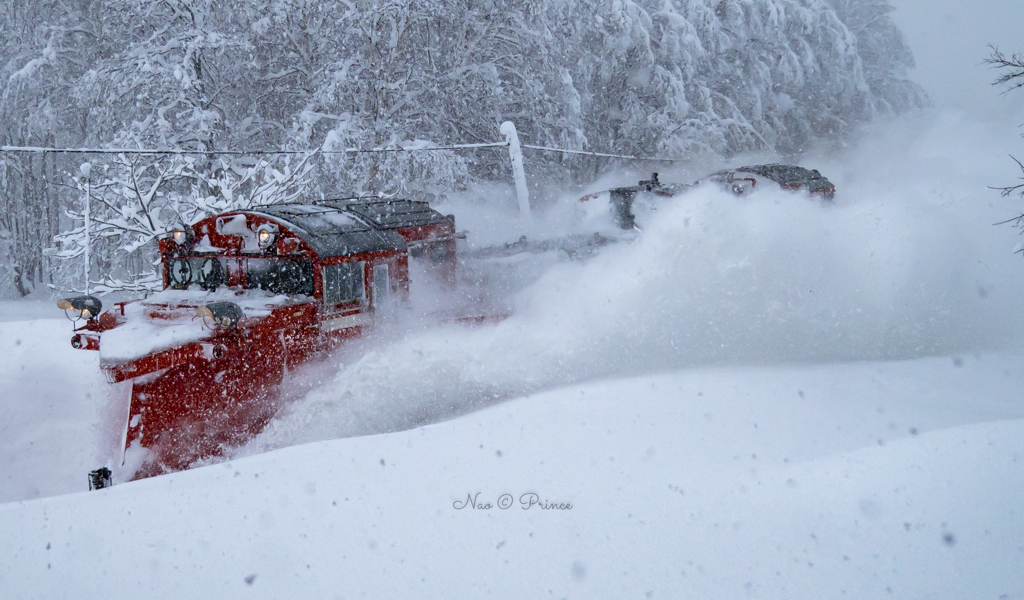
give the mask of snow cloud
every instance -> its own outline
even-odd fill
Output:
[[[535,270],[535,279],[514,295],[515,315],[500,324],[471,328],[426,326],[374,341],[314,369],[315,389],[296,400],[244,453],[307,441],[401,429],[441,420],[517,395],[581,381],[708,365],[898,359],[1018,347],[1024,322],[1015,309],[1024,290],[1018,257],[1011,253],[1017,230],[992,224],[1010,215],[1014,204],[986,186],[1006,175],[997,157],[1017,141],[1003,129],[965,121],[958,115],[936,112],[882,124],[838,156],[810,160],[838,185],[834,206],[787,192],[763,192],[741,200],[710,187],[657,205],[657,210],[637,215],[644,232],[635,242],[610,245],[588,261],[528,256],[514,266],[521,272]],[[485,237],[513,236],[534,225],[505,221],[501,232],[480,232]]]

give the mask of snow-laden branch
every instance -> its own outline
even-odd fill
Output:
[[[239,165],[223,159],[210,163],[199,163],[192,157],[179,155],[153,158],[121,155],[104,167],[104,180],[101,186],[92,187],[81,177],[73,179],[76,189],[83,193],[90,186],[94,199],[90,235],[86,235],[83,210],[68,210],[66,214],[74,225],[55,237],[58,248],[52,255],[59,260],[79,260],[85,253],[86,242],[93,241],[94,272],[102,273],[101,278],[90,286],[96,293],[157,290],[162,282],[152,261],[156,239],[166,234],[170,223],[180,220],[189,224],[211,214],[297,200],[306,190],[315,167],[316,152],[310,152],[295,161],[291,155],[261,159],[254,165]]]

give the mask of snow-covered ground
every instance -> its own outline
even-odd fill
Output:
[[[0,322],[0,345],[4,359],[0,364],[0,462],[3,466],[0,489],[0,503],[79,491],[88,482],[83,474],[94,468],[101,453],[97,435],[106,394],[106,384],[98,368],[98,353],[75,351],[70,344],[72,324],[62,317],[53,303],[25,303],[5,302],[0,309],[11,317],[49,313],[50,319]]]
[[[431,327],[404,317],[338,355],[292,374],[295,393],[266,432],[219,464],[85,494],[87,471],[109,460],[113,406],[93,353],[70,349],[70,325],[50,303],[0,302],[0,527],[0,598],[184,597],[573,598],[1024,598],[1024,281],[1017,229],[993,224],[1019,214],[1022,204],[987,187],[1013,184],[1024,112],[993,100],[973,114],[968,108],[981,91],[951,93],[953,84],[934,95],[941,107],[877,126],[805,163],[829,176],[839,190],[834,207],[786,194],[764,194],[740,201],[707,188],[638,216],[645,232],[635,242],[611,245],[585,262],[554,254],[507,260],[489,283],[516,311],[503,323],[473,327]],[[647,177],[639,172],[614,174],[536,209],[541,218],[522,223],[508,188],[475,189],[443,206],[479,245],[573,232],[572,202],[582,194]],[[927,4],[906,0],[896,6],[915,48],[928,42],[923,33],[957,26]],[[661,171],[663,181],[688,181],[721,164]],[[742,156],[735,164],[773,159]]]
[[[512,401],[451,421],[404,432],[320,442],[105,490],[0,506],[4,559],[0,564],[0,587],[7,597],[282,597],[825,598],[856,597],[979,598],[1020,597],[1024,590],[1019,573],[1024,560],[1021,467],[1024,451],[1024,408],[1012,393],[1024,379],[1017,356],[986,355],[881,363],[761,368],[708,368],[571,386]]]

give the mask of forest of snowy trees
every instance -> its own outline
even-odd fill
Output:
[[[85,189],[91,193],[92,274],[101,289],[143,289],[154,284],[152,241],[172,224],[231,207],[344,194],[437,195],[483,180],[510,180],[505,149],[344,154],[331,151],[495,142],[501,122],[513,120],[524,143],[571,149],[680,158],[754,150],[795,155],[815,140],[839,138],[861,123],[923,104],[924,94],[905,77],[913,59],[889,15],[888,0],[458,0],[240,0],[229,5],[211,0],[5,0],[0,7],[0,145],[17,146],[168,149],[185,152],[169,155],[0,153],[0,288],[6,296],[25,295],[51,284],[63,290],[81,284]],[[526,165],[531,177],[585,180],[614,165],[589,158],[537,153]],[[224,150],[247,151],[243,156],[187,153]],[[319,150],[314,153],[258,154],[269,150]]]

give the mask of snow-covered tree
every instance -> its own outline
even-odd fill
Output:
[[[188,155],[175,155],[154,160],[144,156],[121,154],[111,163],[103,165],[100,173],[93,172],[88,182],[84,175],[72,178],[83,200],[65,213],[74,226],[55,237],[59,247],[55,255],[59,260],[82,261],[88,244],[91,249],[90,288],[97,293],[120,291],[142,292],[159,289],[162,279],[156,269],[155,240],[165,235],[173,224],[194,222],[209,215],[235,209],[244,209],[297,200],[304,193],[312,167],[312,154],[295,157],[284,155],[259,160],[244,168],[222,160],[215,179],[210,177],[209,161],[200,162]],[[68,288],[84,287],[84,266],[79,270],[72,268],[65,272]],[[90,197],[90,229],[86,232],[84,206],[85,193]]]
[[[81,75],[96,53],[95,36],[87,17],[90,1],[5,0],[0,6],[0,144],[20,146],[61,146],[78,144],[86,128],[81,111],[77,110],[69,90],[76,78]],[[63,156],[36,154],[2,154],[0,158],[0,293],[12,292],[23,297],[50,280],[50,266],[43,251],[59,230],[63,172],[72,166]]]
[[[905,76],[913,60],[891,18],[889,0],[481,0],[239,0],[229,8],[211,0],[10,0],[0,7],[2,89],[0,133],[9,145],[132,147],[182,151],[178,159],[148,155],[114,159],[90,158],[113,184],[97,192],[116,209],[141,210],[128,175],[160,180],[161,198],[234,200],[217,184],[257,166],[260,153],[247,157],[203,154],[220,151],[323,150],[303,161],[303,199],[347,194],[438,195],[480,179],[509,179],[508,154],[498,149],[463,152],[442,149],[450,144],[498,141],[501,122],[514,121],[524,143],[566,149],[684,158],[762,150],[796,154],[817,139],[841,138],[860,122],[922,104],[925,96]],[[48,276],[40,241],[83,226],[59,210],[81,211],[76,166],[68,157],[3,155],[0,159],[0,183],[7,212],[0,214],[0,250],[21,275],[0,273],[23,294]],[[527,173],[548,179],[591,178],[609,162],[540,151],[528,154]],[[75,257],[72,239],[63,235],[60,257]],[[121,249],[139,243],[126,229]]]
[[[857,52],[863,66],[864,77],[871,92],[869,105],[873,113],[892,114],[901,112],[913,107],[925,105],[928,101],[920,87],[909,80],[908,72],[914,65],[913,56],[902,34],[889,15],[894,9],[888,0],[827,0],[835,10],[837,16],[853,35],[857,43]]]

